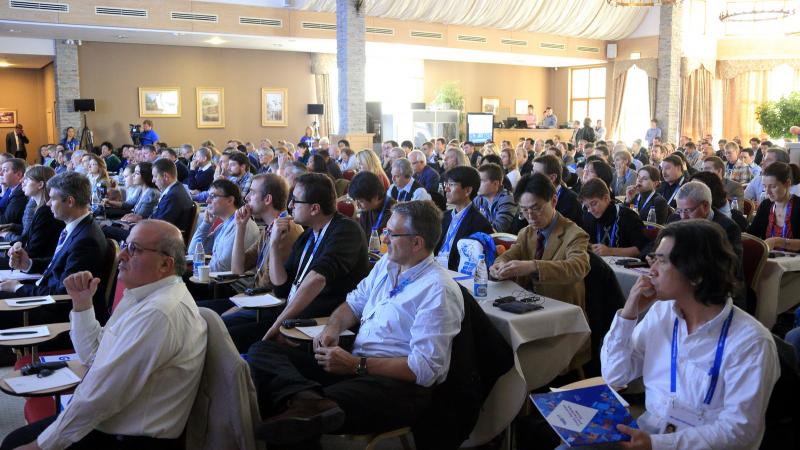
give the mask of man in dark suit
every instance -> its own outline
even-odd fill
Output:
[[[168,159],[175,163],[177,174],[177,178],[178,182],[182,183],[186,183],[189,177],[189,170],[180,160],[179,162],[178,156],[174,149],[170,148],[161,149],[160,157]]]
[[[26,168],[26,164],[24,160],[17,158],[13,158],[2,163],[0,167],[0,182],[5,188],[5,193],[0,199],[0,224],[16,224],[21,225],[24,213],[28,200],[22,188],[22,180],[24,176]]]
[[[211,184],[214,180],[214,176],[215,168],[212,162],[210,149],[201,146],[194,154],[190,165],[189,176],[187,183],[191,193],[195,195],[208,190]]]
[[[94,221],[90,211],[91,189],[89,180],[83,175],[73,172],[65,172],[49,180],[47,185],[50,195],[49,203],[55,218],[67,223],[61,234],[53,257],[31,258],[23,248],[15,248],[10,251],[9,267],[28,273],[41,273],[42,277],[34,283],[23,284],[15,280],[8,280],[0,283],[0,298],[53,295],[67,293],[62,281],[71,274],[80,271],[89,271],[95,276],[102,277],[108,268],[104,267],[108,244],[99,227]],[[67,309],[58,304],[44,307],[31,312],[31,322],[45,323],[67,319]],[[109,317],[102,293],[103,287],[108,280],[103,280],[94,301],[96,316],[102,324]],[[5,315],[0,320],[3,325],[8,324]]]
[[[18,158],[25,160],[27,156],[26,147],[25,147],[29,142],[29,140],[25,134],[21,124],[17,124],[14,130],[6,135],[6,151]]]
[[[492,225],[472,202],[477,195],[480,185],[480,176],[477,170],[470,166],[457,166],[444,173],[445,187],[447,203],[454,205],[454,209],[449,213],[444,214],[442,222],[442,234],[434,252],[437,261],[451,270],[458,271],[459,257],[457,244],[460,239],[467,238],[475,232],[481,232],[491,235],[493,231]]]
[[[556,210],[563,216],[581,226],[583,212],[576,193],[563,185],[562,178],[562,167],[561,162],[555,155],[544,155],[535,159],[533,165],[533,173],[541,173],[549,178],[556,188],[556,198],[557,196]]]

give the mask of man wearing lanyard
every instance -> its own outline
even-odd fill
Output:
[[[426,200],[430,200],[431,197],[424,187],[413,178],[413,170],[411,164],[408,159],[400,158],[392,162],[390,171],[393,184],[389,187],[387,192],[390,197],[397,201]]]
[[[676,207],[675,196],[680,186],[685,182],[685,178],[682,167],[682,161],[678,156],[670,155],[663,159],[660,165],[664,182],[659,185],[657,191],[661,196],[665,198],[670,206]]]
[[[473,201],[483,215],[490,221],[492,226],[496,232],[506,233],[510,232],[512,223],[517,213],[517,206],[512,196],[509,192],[502,188],[502,183],[504,175],[502,169],[499,165],[492,163],[482,165],[479,169],[480,183],[479,194]]]
[[[213,182],[209,190],[207,208],[191,240],[188,251],[193,253],[198,242],[202,242],[204,250],[211,253],[211,259],[209,263],[211,272],[222,272],[231,270],[232,253],[237,232],[234,214],[238,207],[242,207],[242,198],[239,188],[232,182],[226,179],[218,179]],[[257,241],[259,232],[258,227],[252,219],[245,222],[244,245],[248,248]],[[216,220],[222,221],[213,231],[211,229]],[[241,285],[239,290],[243,290],[247,286]]]
[[[582,186],[579,198],[586,209],[583,220],[583,229],[589,234],[591,250],[599,256],[615,256],[638,257],[649,242],[644,233],[644,225],[638,214],[629,208],[620,204],[614,204],[611,199],[609,188],[602,180],[595,178],[588,181]]]
[[[470,166],[457,166],[444,173],[446,198],[448,204],[455,206],[452,211],[445,213],[442,223],[442,235],[435,249],[436,259],[443,266],[455,271],[458,269],[459,259],[457,244],[460,239],[468,237],[477,231],[489,234],[493,232],[491,224],[471,201],[477,196],[480,185],[480,176],[477,170]]]
[[[433,387],[445,380],[449,372],[453,338],[460,332],[464,313],[464,301],[459,288],[444,268],[435,263],[432,251],[439,238],[441,213],[432,202],[414,202],[397,203],[383,238],[389,251],[347,297],[347,301],[334,311],[324,329],[314,340],[315,355],[271,342],[258,342],[249,349],[248,358],[261,402],[261,412],[268,418],[257,430],[257,434],[270,444],[289,445],[299,444],[296,448],[310,448],[321,434],[333,432],[342,433],[388,430],[412,424],[430,403]],[[351,353],[339,347],[339,333],[361,323]]]
[[[344,300],[346,296],[368,272],[367,242],[364,234],[357,223],[336,211],[336,191],[329,176],[317,173],[308,173],[297,178],[290,204],[293,216],[275,219],[270,237],[269,274],[276,297],[287,298],[287,305],[264,336],[265,340],[279,339],[279,327],[283,320],[295,318],[327,317]],[[290,231],[294,223],[307,227],[306,231],[294,242],[290,242]]]
[[[362,171],[357,174],[351,181],[348,187],[348,195],[355,200],[358,208],[362,211],[357,220],[366,236],[371,236],[373,231],[381,234],[392,214],[392,208],[395,203],[394,199],[387,195],[382,182],[378,176],[370,172]]]
[[[649,255],[649,273],[640,277],[632,289],[625,305],[615,316],[601,350],[602,378],[612,386],[622,386],[639,377],[643,378],[648,410],[637,419],[639,430],[618,426],[619,430],[632,437],[628,448],[645,449],[758,449],[764,432],[766,409],[781,369],[772,335],[756,319],[732,304],[729,295],[736,282],[733,270],[736,257],[719,228],[705,220],[685,220],[668,225],[661,233],[655,252]]]

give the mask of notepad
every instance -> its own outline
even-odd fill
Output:
[[[314,338],[322,332],[326,325],[318,325],[314,326],[300,326],[295,328],[305,334],[311,338]],[[340,334],[340,336],[351,336],[355,334],[348,329],[344,329]]]
[[[27,307],[43,305],[51,304],[55,303],[55,299],[50,296],[44,296],[40,297],[29,297],[14,299],[9,299],[4,301],[11,307]]]
[[[72,354],[54,355],[44,355],[39,358],[42,363],[55,362],[79,361],[79,357],[78,357],[77,353],[70,353]]]
[[[37,327],[16,328],[12,329],[0,330],[0,341],[5,341],[25,339],[31,339],[33,338],[49,336],[50,334],[49,330],[47,326],[35,326]]]
[[[278,306],[282,304],[284,301],[269,294],[250,296],[240,294],[230,298],[231,301],[239,307],[244,308],[252,308]]]
[[[20,271],[14,270],[0,270],[0,280],[15,280],[19,281],[28,280],[37,280],[43,276],[40,274],[35,274],[25,273]]]
[[[81,379],[71,370],[67,367],[55,371],[49,376],[40,378],[36,375],[32,375],[9,378],[4,380],[14,392],[20,394],[59,388],[60,387],[66,387],[81,381]]]

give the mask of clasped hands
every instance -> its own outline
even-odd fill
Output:
[[[489,273],[491,277],[500,280],[530,275],[538,271],[536,260],[525,261],[519,260],[512,260],[505,262],[496,261],[489,269]]]

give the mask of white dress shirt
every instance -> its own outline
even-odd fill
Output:
[[[107,434],[175,439],[181,434],[195,399],[205,358],[206,344],[206,323],[199,313],[194,300],[179,277],[172,276],[134,289],[126,289],[120,302],[105,327],[100,326],[92,309],[71,313],[71,339],[80,358],[90,368],[67,407],[38,438],[38,445],[44,450],[65,448],[78,441],[95,429]]]
[[[424,187],[420,186],[410,195],[412,196],[404,201],[431,200],[431,196]],[[391,184],[387,191],[387,195],[391,196],[391,193],[394,188],[397,188],[398,193],[397,198],[399,198],[401,193],[404,192],[410,193],[410,191],[414,181],[413,177],[405,186],[401,187]]]
[[[673,301],[659,301],[653,305],[639,324],[616,315],[601,350],[602,376],[612,386],[622,386],[641,376],[644,380],[646,399],[646,412],[637,420],[641,429],[651,434],[652,449],[758,449],[764,432],[765,411],[774,385],[779,377],[780,370],[776,347],[770,332],[751,316],[737,307],[729,299],[722,311],[713,319],[697,328],[691,335],[687,335],[687,324]],[[670,375],[673,327],[678,317],[678,342],[676,370],[676,400],[694,411],[704,411],[704,424],[698,427],[678,429],[675,433],[659,434],[666,423],[665,416],[671,402]],[[709,372],[712,367],[723,324],[732,308],[734,312],[725,344],[718,382],[710,404],[705,406],[704,401],[710,382]]]
[[[347,297],[347,304],[361,324],[353,346],[353,354],[358,356],[381,357],[407,357],[408,368],[416,375],[416,384],[423,386],[431,386],[445,380],[449,369],[453,338],[459,333],[464,314],[463,298],[459,287],[445,269],[438,265],[431,256],[404,272],[400,273],[400,266],[384,255],[371,271]],[[405,285],[403,289],[391,298],[390,293],[395,287]]]

